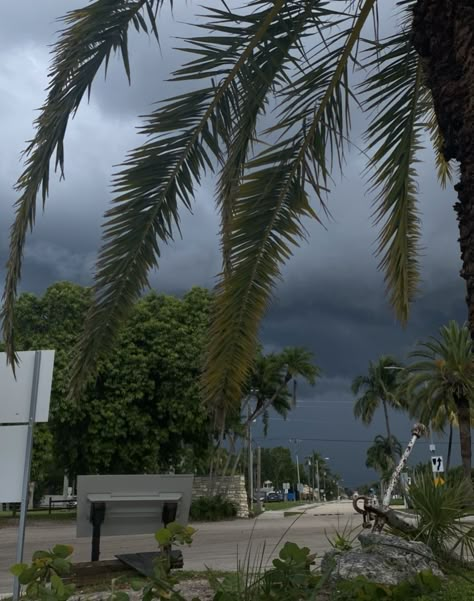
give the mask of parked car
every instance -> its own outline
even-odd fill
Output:
[[[275,492],[271,492],[266,495],[266,502],[280,502],[284,500],[284,494],[278,491],[273,491]]]

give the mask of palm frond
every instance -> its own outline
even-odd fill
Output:
[[[223,263],[224,272],[231,270],[229,238],[234,203],[244,171],[245,165],[256,138],[256,129],[258,118],[265,110],[269,95],[279,82],[290,82],[287,72],[288,66],[298,68],[298,57],[293,57],[291,51],[297,48],[304,31],[308,29],[324,15],[320,2],[313,0],[289,3],[268,29],[265,42],[252,57],[242,74],[242,78],[238,85],[239,102],[236,106],[235,123],[227,143],[227,151],[219,180],[217,200],[221,216],[221,228]],[[227,11],[226,18],[232,22],[242,18]],[[216,28],[224,31],[228,36],[230,24]]]
[[[200,37],[193,45],[201,47],[201,56],[186,65],[174,75],[177,80],[208,78],[211,74],[220,78],[219,82],[171,99],[148,117],[140,132],[150,139],[142,146],[134,150],[115,179],[115,189],[118,194],[113,207],[106,215],[102,249],[99,255],[95,280],[95,300],[87,317],[84,333],[79,342],[72,377],[72,394],[77,394],[95,368],[98,357],[109,349],[121,321],[147,283],[149,270],[156,266],[160,255],[159,241],[168,242],[172,237],[174,228],[179,228],[178,201],[190,209],[195,186],[206,169],[214,170],[214,162],[221,160],[221,148],[232,128],[235,100],[236,82],[286,0],[277,0],[260,13],[260,18],[246,29],[240,29],[234,37],[228,35],[218,41],[216,55],[212,55],[210,41]]]
[[[250,359],[254,354],[257,343],[258,327],[280,273],[280,266],[292,255],[292,249],[306,236],[301,220],[306,217],[320,219],[311,206],[306,187],[310,186],[318,197],[322,200],[324,184],[327,178],[326,144],[341,151],[345,137],[347,99],[350,95],[347,78],[347,66],[363,26],[375,5],[375,0],[362,1],[356,20],[338,36],[330,61],[325,63],[326,72],[317,79],[318,92],[314,94],[312,109],[308,117],[303,106],[301,121],[290,122],[292,93],[297,94],[298,86],[293,84],[280,94],[282,120],[266,134],[286,133],[285,138],[260,154],[246,165],[246,174],[234,203],[229,239],[231,273],[222,279],[218,287],[203,384],[205,397],[211,406],[219,408],[222,412],[238,403],[251,365]],[[308,72],[316,68],[314,62],[308,66]]]
[[[438,123],[434,109],[430,109],[429,118],[427,125],[430,135],[433,148],[435,155],[435,163],[438,180],[442,188],[445,189],[448,183],[452,183],[453,179],[453,168],[451,163],[445,159],[444,152],[444,147],[445,141]]]
[[[150,20],[149,28],[156,33],[155,14],[152,10],[162,4],[163,0],[97,0],[88,6],[68,12],[62,20],[65,26],[53,50],[54,56],[49,75],[51,79],[46,100],[35,123],[36,133],[24,152],[26,166],[16,185],[16,189],[21,195],[16,204],[16,214],[10,237],[10,253],[7,265],[7,275],[3,298],[3,333],[8,359],[14,367],[16,360],[14,350],[13,307],[21,274],[23,252],[28,229],[34,227],[37,197],[41,189],[43,205],[48,197],[50,165],[55,154],[55,165],[64,177],[64,139],[69,120],[76,112],[85,94],[90,94],[92,83],[101,66],[105,64],[105,70],[112,54],[117,53],[121,55],[126,75],[130,80],[130,68],[128,54],[128,28],[133,24],[138,31],[148,31],[147,23],[141,12],[146,9]]]
[[[376,225],[381,225],[377,251],[381,258],[379,266],[383,271],[390,301],[401,323],[406,323],[410,304],[416,293],[420,276],[418,262],[420,231],[420,221],[417,207],[416,188],[416,156],[421,147],[420,139],[427,107],[426,91],[423,85],[422,67],[410,39],[409,29],[388,38],[375,46],[367,67],[376,71],[361,85],[366,110],[375,113],[366,133],[368,150],[372,154],[368,168],[372,173],[370,180],[371,184],[378,194],[375,205],[374,217]]]

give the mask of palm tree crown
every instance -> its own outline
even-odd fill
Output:
[[[461,452],[465,473],[470,479],[471,461],[471,408],[474,397],[474,355],[470,333],[466,326],[461,326],[456,322],[452,321],[440,329],[439,336],[426,342],[421,342],[411,356],[417,360],[408,367],[408,376],[403,385],[407,399],[409,399],[412,413],[420,416],[423,421],[436,420],[440,412],[445,413],[452,422],[452,413],[455,409],[460,430]]]
[[[401,445],[399,441],[393,436],[391,438],[380,436],[382,435],[377,435],[374,440],[374,444],[367,449],[366,462],[366,467],[374,469],[379,472],[382,478],[385,479],[389,478],[391,472],[396,467],[396,456],[400,457],[402,452]]]
[[[325,0],[249,0],[236,11],[224,4],[207,8],[194,37],[183,42],[184,56],[192,58],[171,76],[186,86],[183,93],[162,103],[141,122],[143,143],[130,152],[114,179],[115,198],[105,220],[94,285],[95,300],[88,315],[73,370],[73,388],[77,393],[95,368],[99,356],[111,347],[115,332],[137,296],[148,283],[148,272],[158,265],[161,249],[179,230],[179,212],[190,208],[194,194],[207,170],[217,173],[217,206],[221,219],[223,269],[217,289],[203,384],[204,396],[211,406],[224,411],[239,405],[258,343],[258,329],[282,267],[305,235],[304,218],[322,219],[327,209],[327,194],[332,172],[342,165],[349,138],[351,108],[355,102],[366,108],[371,121],[366,133],[369,172],[376,199],[375,220],[379,226],[378,251],[391,302],[399,318],[405,322],[419,279],[417,259],[419,236],[415,166],[425,130],[431,130],[442,182],[449,176],[431,99],[411,36],[411,12],[416,0],[392,0],[398,31],[382,40],[369,29],[381,0],[344,0],[333,5]],[[127,77],[131,78],[127,39],[129,27],[158,36],[157,15],[165,0],[95,0],[82,8],[68,13],[64,19],[65,26],[55,47],[47,98],[37,118],[35,136],[26,149],[26,166],[16,185],[19,195],[12,232],[4,297],[3,333],[11,362],[15,360],[13,308],[22,267],[22,257],[28,228],[34,225],[38,195],[46,200],[52,161],[63,171],[65,135],[68,123],[89,91],[99,70],[115,52],[121,56]],[[366,76],[361,86],[352,86],[352,66],[362,69]],[[275,121],[269,128],[261,125],[268,105],[274,106]]]

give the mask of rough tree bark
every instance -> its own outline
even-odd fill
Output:
[[[443,150],[445,158],[458,160],[460,168],[460,180],[455,187],[459,200],[454,206],[459,224],[462,266],[461,275],[466,281],[468,320],[471,335],[474,340],[474,4],[473,0],[417,0],[414,8],[413,37],[415,47],[422,60],[427,83],[432,93],[436,115],[445,142]],[[463,457],[464,473],[470,478],[469,468],[471,464],[471,439],[470,422],[459,425],[464,434],[464,446],[470,457]],[[458,418],[469,419],[465,411],[461,411]]]

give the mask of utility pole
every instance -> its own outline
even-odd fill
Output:
[[[299,462],[298,455],[296,452],[296,461],[297,477],[298,491],[299,493],[300,479],[300,475]]]
[[[253,457],[251,435],[251,431],[250,408],[250,402],[248,405],[247,436],[248,442],[248,482],[250,502],[249,503],[251,512],[253,509]]]
[[[260,512],[262,511],[261,500],[261,491],[262,487],[261,478],[261,448],[259,445],[257,448],[257,503],[258,511]]]
[[[316,477],[318,494],[317,497],[319,503],[321,500],[320,483],[319,462],[319,461],[317,458],[316,463]]]

